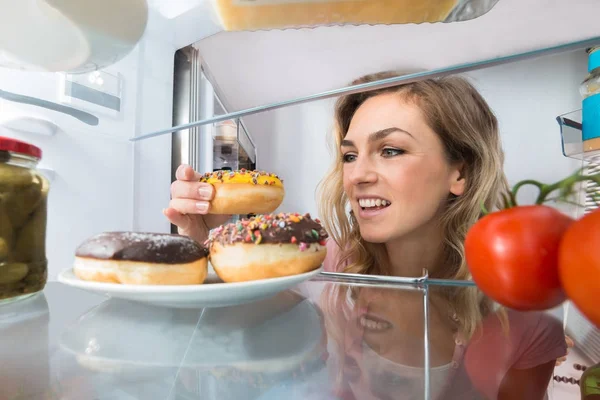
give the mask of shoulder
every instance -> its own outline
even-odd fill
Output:
[[[467,345],[464,357],[464,365],[471,381],[475,387],[492,398],[496,398],[503,379],[511,371],[528,370],[545,365],[565,355],[567,351],[565,335],[561,321],[551,314],[544,312],[520,312],[512,310],[506,310],[506,324],[502,324],[502,318],[497,314],[492,314],[485,318],[480,328],[471,339]]]
[[[564,329],[562,323],[558,318],[547,312],[534,312],[528,313],[512,311],[509,311],[509,320],[511,330],[516,334],[510,336],[513,340],[517,340],[522,344],[516,350],[513,355],[513,363],[512,367],[518,369],[525,369],[534,367],[543,364],[561,357],[565,355],[567,351],[567,347]]]
[[[492,350],[498,357],[496,367],[506,371],[511,368],[524,369],[535,367],[564,356],[567,350],[565,334],[561,321],[550,313],[544,312],[520,312],[513,310],[506,310],[506,326],[502,322],[502,318],[497,314],[491,314],[484,320],[480,330],[472,338],[467,349],[467,356],[477,359],[476,354],[488,354]]]

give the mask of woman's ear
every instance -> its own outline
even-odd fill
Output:
[[[453,169],[450,175],[450,192],[456,196],[460,196],[464,193],[466,186],[466,180],[464,172],[463,174],[464,168],[464,164],[459,162]]]

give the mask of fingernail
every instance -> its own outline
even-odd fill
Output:
[[[211,195],[212,190],[211,189],[210,187],[205,187],[203,186],[198,189],[199,194],[203,197],[205,198],[209,198]]]
[[[208,207],[208,203],[204,202],[197,202],[196,205],[197,209],[202,212],[203,212],[207,211]]]

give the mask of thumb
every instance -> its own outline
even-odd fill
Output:
[[[177,226],[181,230],[186,231],[189,227],[190,221],[187,215],[182,214],[172,208],[163,209],[163,213],[168,220],[173,224]]]

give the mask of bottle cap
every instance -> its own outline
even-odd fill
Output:
[[[588,61],[588,72],[590,72],[595,69],[595,68],[600,67],[600,47],[595,47],[590,50]]]
[[[5,137],[0,137],[0,151],[7,151],[21,154],[39,159],[41,159],[42,155],[42,150],[38,147],[26,142],[20,141],[16,139]]]

